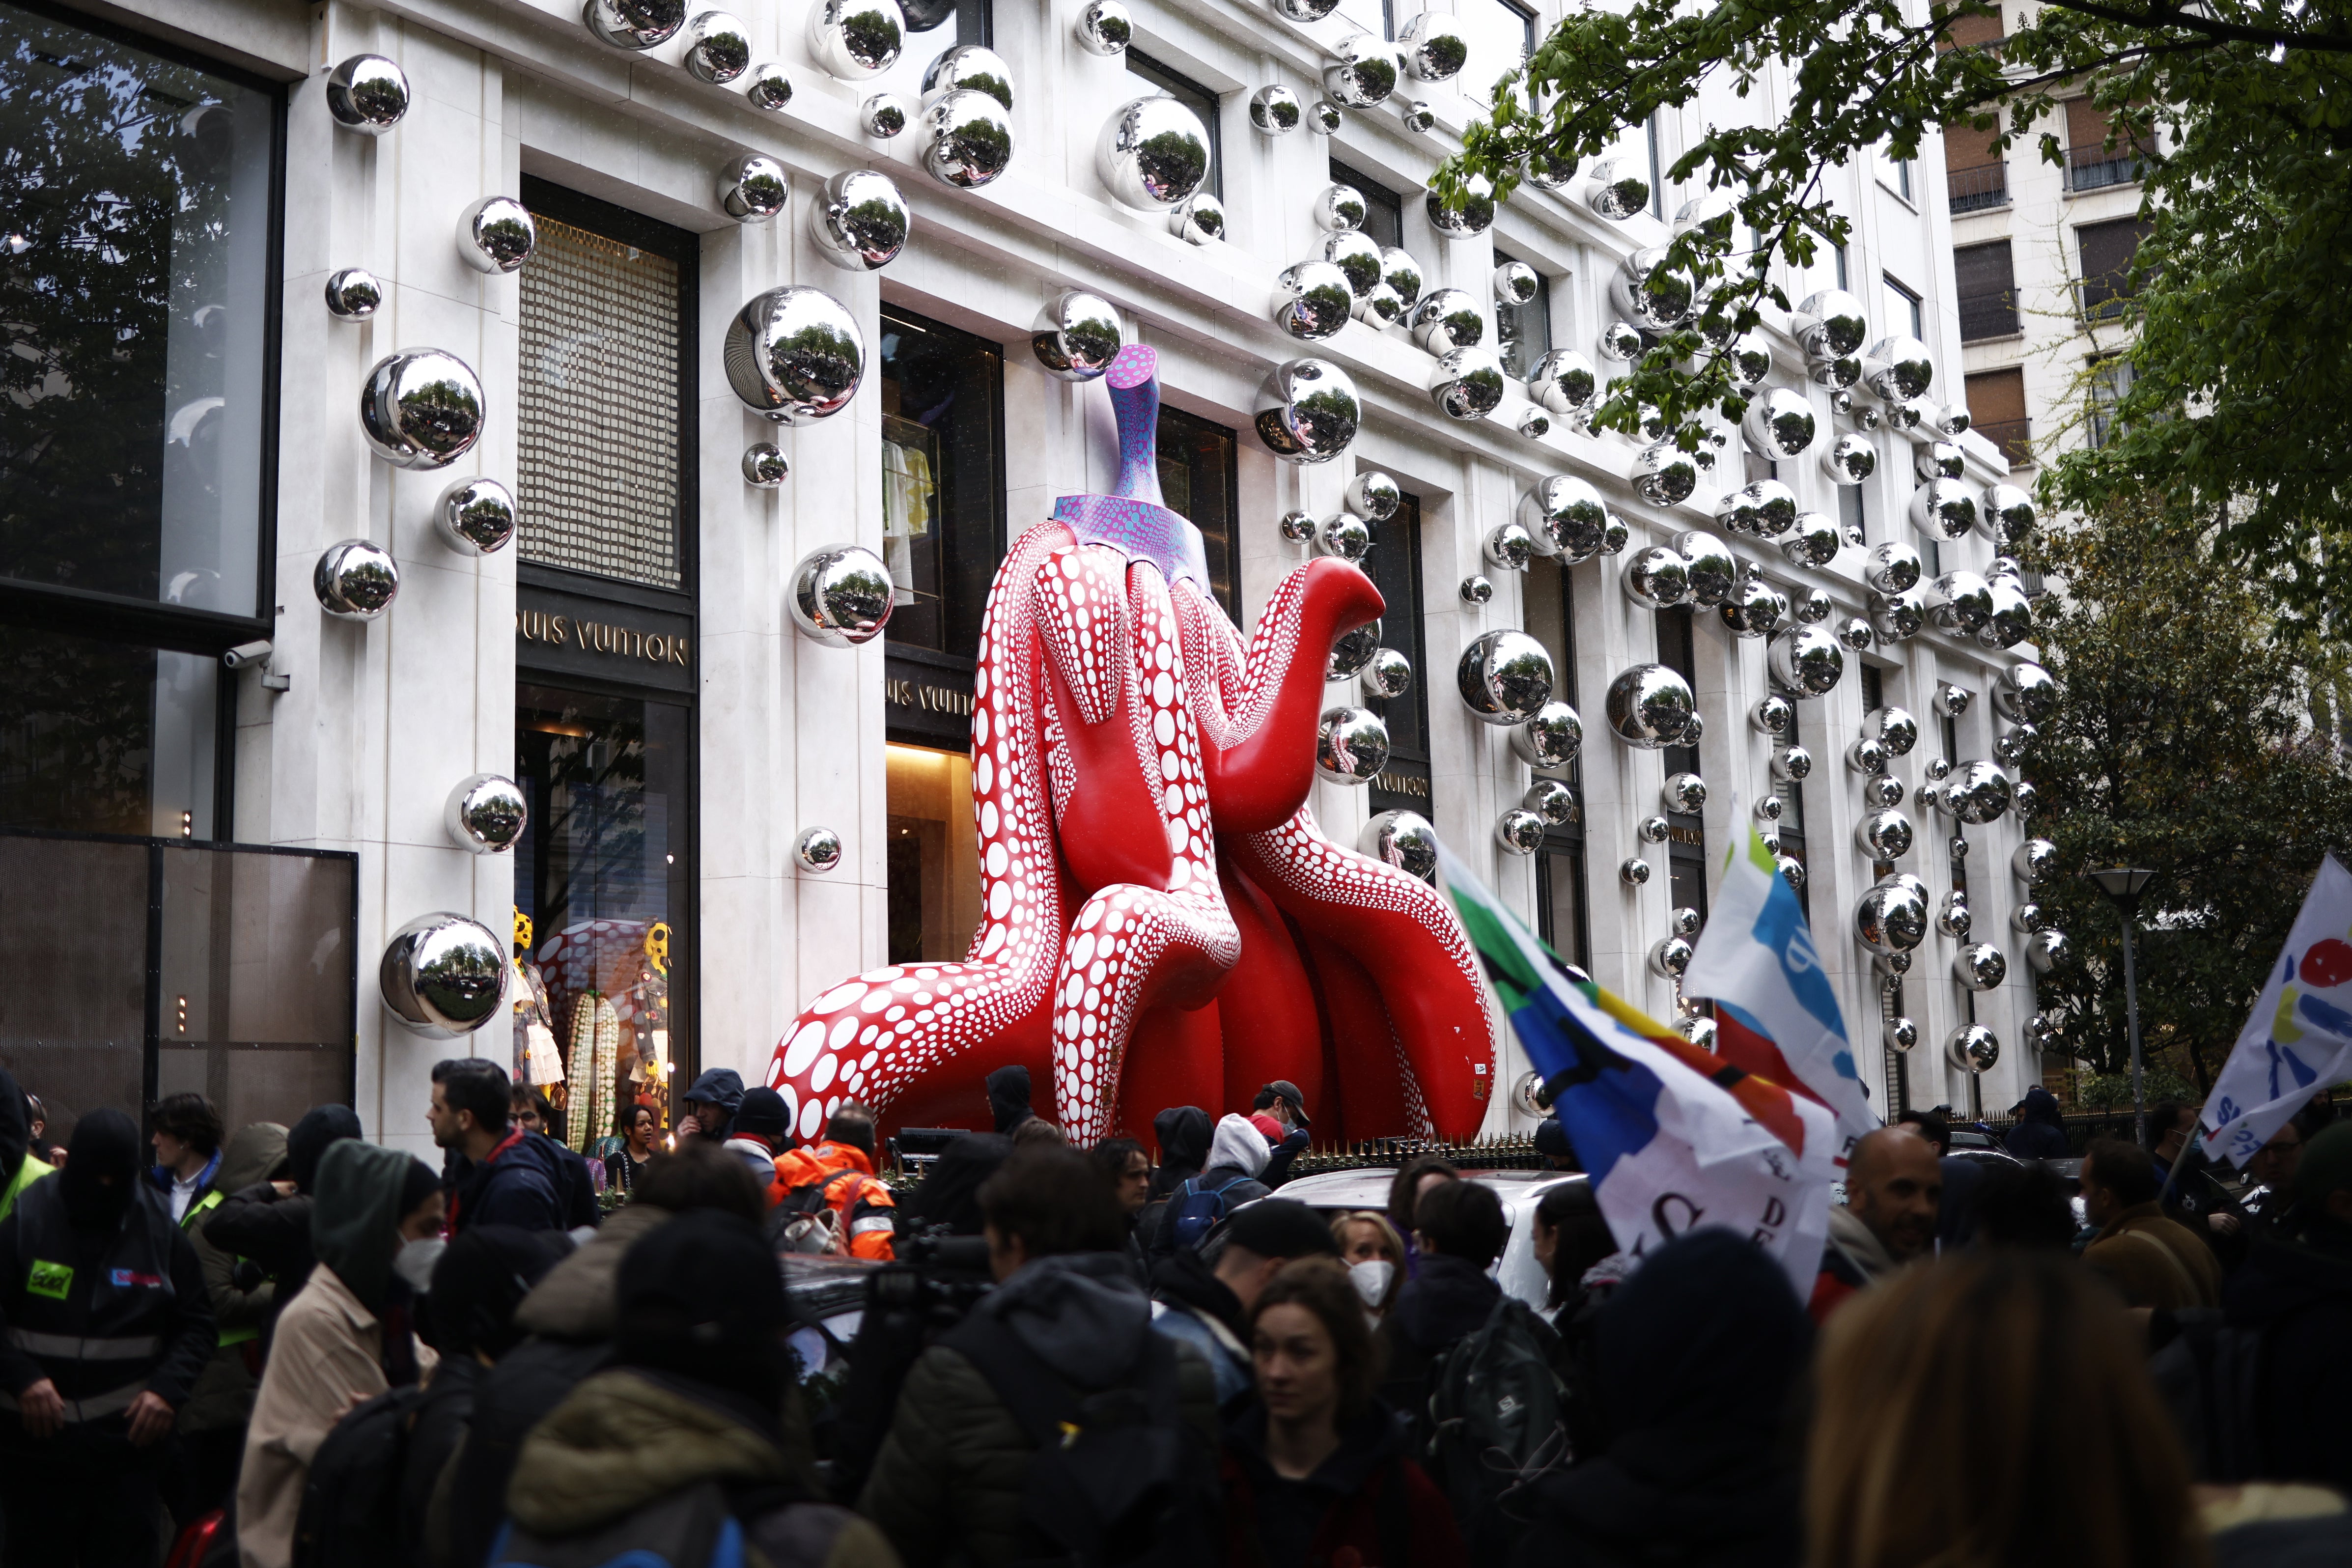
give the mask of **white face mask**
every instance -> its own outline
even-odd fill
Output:
[[[447,1247],[446,1240],[437,1237],[405,1242],[393,1258],[393,1269],[418,1294],[429,1293],[434,1269]]]
[[[1374,1258],[1350,1264],[1349,1277],[1357,1291],[1368,1308],[1379,1308],[1385,1297],[1394,1272],[1393,1265],[1382,1259]]]

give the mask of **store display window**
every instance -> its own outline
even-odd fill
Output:
[[[1234,431],[1162,404],[1158,428],[1158,474],[1165,505],[1188,520],[1200,531],[1216,599],[1237,626],[1242,624],[1235,583],[1234,556],[1235,521],[1238,510],[1237,451]]]
[[[1404,809],[1429,816],[1432,809],[1428,718],[1429,669],[1423,631],[1421,554],[1422,508],[1419,498],[1407,492],[1391,519],[1372,525],[1374,542],[1362,564],[1382,596],[1381,645],[1403,654],[1413,668],[1410,689],[1395,699],[1366,698],[1364,705],[1383,718],[1391,743],[1387,765],[1369,788],[1373,811]]]
[[[891,963],[962,961],[982,911],[971,787],[971,768],[969,755],[892,743],[887,750],[887,816],[888,960]]]

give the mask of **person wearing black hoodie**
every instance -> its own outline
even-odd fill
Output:
[[[2006,1152],[2021,1159],[2064,1159],[2071,1154],[2059,1103],[2048,1089],[2037,1084],[2027,1090],[2018,1111],[2016,1122],[2003,1137],[2002,1145]]]
[[[273,1297],[261,1325],[262,1355],[266,1356],[278,1317],[304,1285],[316,1262],[311,1233],[313,1194],[320,1162],[332,1142],[362,1138],[361,1121],[350,1107],[331,1103],[310,1109],[285,1135],[286,1178],[258,1182],[229,1193],[202,1224],[203,1236],[213,1247],[244,1260],[236,1271],[257,1286],[263,1278],[274,1284]]]
[[[1812,1327],[1781,1266],[1733,1230],[1709,1226],[1685,1233],[1651,1254],[1602,1306],[1595,1325],[1599,1402],[1605,1451],[1536,1485],[1526,1510],[1533,1519],[1515,1561],[1524,1568],[1622,1568],[1658,1563],[1707,1564],[1711,1568],[1794,1568],[1801,1549],[1798,1452],[1788,1421],[1812,1342]]]
[[[452,1158],[447,1230],[453,1237],[473,1224],[503,1225],[531,1230],[570,1229],[572,1179],[561,1155],[570,1153],[549,1140],[509,1126],[510,1097],[508,1074],[483,1058],[452,1058],[436,1065],[428,1118],[436,1143]]]
[[[0,1505],[5,1509],[9,1561],[51,1568],[102,1568],[156,1560],[157,1469],[176,1415],[211,1356],[216,1334],[200,1261],[161,1198],[142,1179],[139,1128],[120,1110],[102,1108],[85,1115],[74,1130],[67,1169],[27,1188],[0,1227],[0,1384],[8,1411],[0,1416]]]
[[[1153,1131],[1161,1161],[1153,1172],[1145,1206],[1138,1217],[1133,1233],[1137,1247],[1148,1258],[1151,1253],[1153,1239],[1171,1194],[1185,1181],[1201,1173],[1211,1146],[1213,1124],[1208,1114],[1196,1106],[1165,1108],[1154,1117]]]
[[[1508,1238],[1508,1222],[1492,1188],[1457,1179],[1435,1186],[1419,1198],[1413,1209],[1420,1269],[1401,1289],[1380,1331],[1387,1347],[1388,1374],[1381,1387],[1381,1399],[1399,1410],[1421,1414],[1428,1409],[1427,1385],[1434,1366],[1457,1342],[1485,1326],[1502,1293],[1487,1271]]]
[[[985,1081],[988,1100],[996,1133],[1009,1136],[1020,1124],[1034,1119],[1032,1078],[1028,1067],[1016,1065],[998,1068],[987,1075]]]

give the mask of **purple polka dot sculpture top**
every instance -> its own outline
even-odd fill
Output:
[[[1215,600],[1201,534],[1188,520],[1164,506],[1157,472],[1156,441],[1160,403],[1156,349],[1130,343],[1117,353],[1106,376],[1119,435],[1119,471],[1116,493],[1059,497],[1053,514],[1084,542],[1108,545],[1134,560],[1152,561],[1171,584],[1188,577],[1213,604]]]

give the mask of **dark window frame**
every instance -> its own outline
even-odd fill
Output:
[[[1238,475],[1239,431],[1171,405],[1163,400],[1160,409],[1160,428],[1164,434],[1171,419],[1223,437],[1224,456],[1220,479],[1226,521],[1223,571],[1219,573],[1213,554],[1210,563],[1216,600],[1237,629],[1244,625],[1241,611],[1239,536],[1240,502]],[[1162,463],[1166,460],[1167,443],[1162,439],[1158,447]],[[1170,506],[1192,521],[1190,514]]]
[[[1328,162],[1331,181],[1354,187],[1364,199],[1369,213],[1362,231],[1381,247],[1402,246],[1402,199],[1399,193],[1369,174],[1334,157]],[[1376,230],[1373,219],[1375,215],[1387,220],[1383,226],[1393,237],[1387,237]]]
[[[1203,188],[1221,199],[1223,195],[1223,175],[1224,165],[1221,121],[1223,96],[1196,79],[1131,47],[1123,54],[1127,70],[1191,107],[1201,116],[1208,133],[1211,155],[1209,174]]]
[[[1551,300],[1550,278],[1541,268],[1496,246],[1492,253],[1496,268],[1517,260],[1534,271],[1539,282],[1535,299],[1521,306],[1506,306],[1498,301],[1495,306],[1498,356],[1503,360],[1506,372],[1524,381],[1537,361],[1552,347],[1550,314]],[[1506,341],[1505,321],[1507,312],[1514,321],[1539,328],[1541,342],[1530,353],[1522,343],[1514,354],[1503,352]],[[1517,358],[1522,368],[1513,369],[1513,358]]]
[[[1384,590],[1381,645],[1403,653],[1412,665],[1415,677],[1404,696],[1392,700],[1365,699],[1365,706],[1385,718],[1395,703],[1412,703],[1419,737],[1419,746],[1397,746],[1391,730],[1391,751],[1381,776],[1419,779],[1427,790],[1419,799],[1384,787],[1377,777],[1369,786],[1371,811],[1411,810],[1429,818],[1433,803],[1425,616],[1425,575],[1422,555],[1423,519],[1421,497],[1407,491],[1393,516],[1373,526],[1374,545],[1365,563],[1376,584],[1388,576],[1391,589],[1398,584],[1393,573],[1403,572],[1409,606],[1410,637],[1401,640],[1396,634],[1398,613],[1396,595]],[[1388,542],[1403,538],[1402,566],[1391,566],[1390,556],[1374,559]]]

